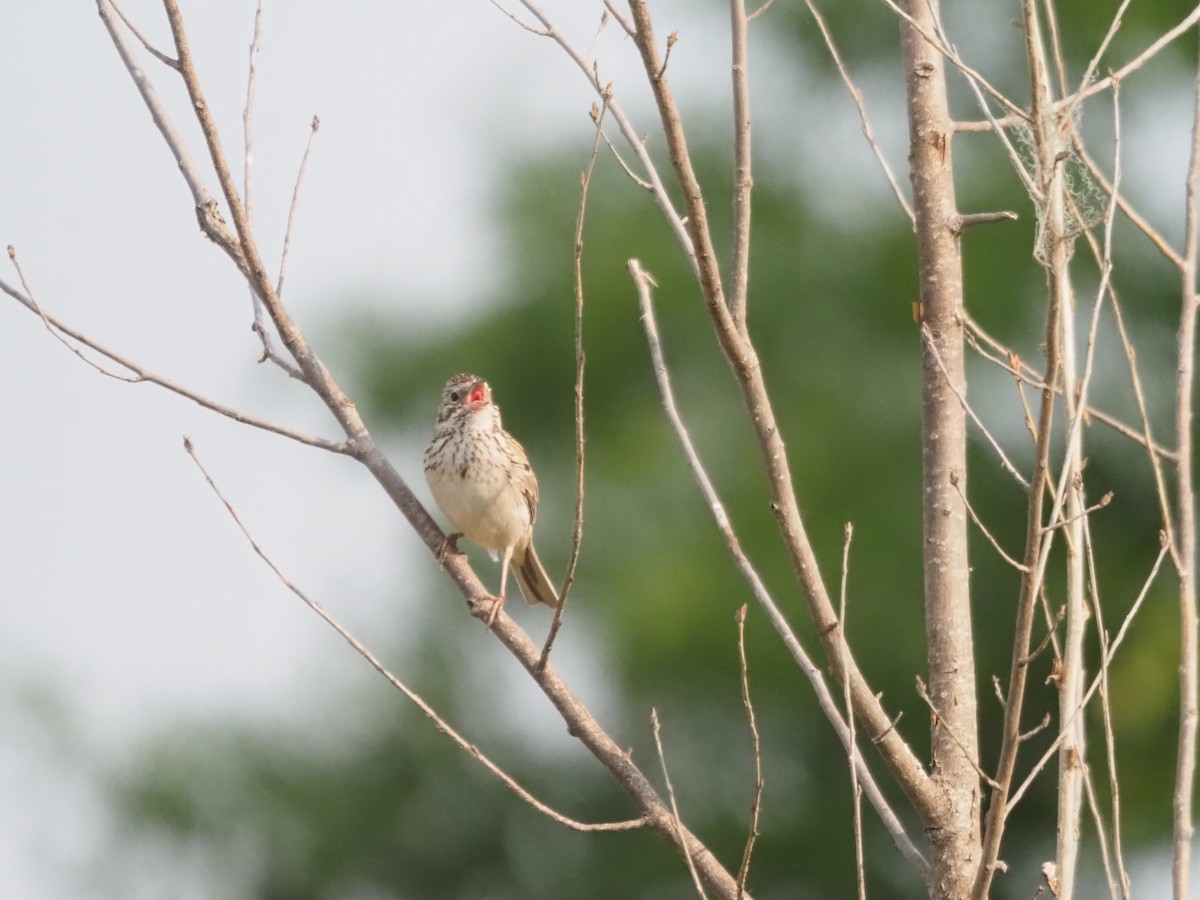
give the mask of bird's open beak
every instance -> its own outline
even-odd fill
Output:
[[[474,412],[479,412],[485,408],[490,402],[490,389],[486,381],[480,380],[473,384],[468,391],[465,402],[468,407]]]

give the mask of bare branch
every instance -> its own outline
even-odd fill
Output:
[[[997,540],[986,527],[974,510],[962,489],[958,477],[952,477],[952,482],[957,489],[967,510],[969,515],[974,523],[980,530],[1005,562],[1019,571],[1026,572],[1027,570],[1024,564],[1015,559],[1005,552]]]
[[[496,0],[490,0],[493,6],[499,10],[521,28],[535,35],[545,37],[550,35],[548,30],[539,29],[524,22],[515,15],[506,9]]]
[[[279,272],[276,283],[276,293],[282,298],[285,278],[286,266],[292,239],[301,185],[306,172],[313,144],[320,127],[320,120],[318,116],[314,115],[311,122],[310,131],[294,185],[288,213],[280,262]]]
[[[698,274],[699,266],[687,225],[676,210],[653,161],[639,134],[618,103],[610,94],[607,105],[622,134],[640,162],[651,186],[650,191],[694,269]],[[604,98],[610,87],[602,82],[595,68],[553,24],[546,14],[531,0],[520,0],[521,4],[542,23],[545,29],[545,36],[554,41],[580,69],[599,97]],[[636,38],[636,33],[611,5],[606,6],[630,36]]]
[[[1197,293],[1197,276],[1200,265],[1200,91],[1200,62],[1197,64],[1190,156],[1186,182],[1185,231],[1175,397],[1176,448],[1179,455],[1176,471],[1176,485],[1178,557],[1183,561],[1178,567],[1180,640],[1180,708],[1173,808],[1173,881],[1175,898],[1184,898],[1190,890],[1190,870],[1193,829],[1193,800],[1195,792],[1198,719],[1200,715],[1200,649],[1198,645],[1197,552],[1193,422],[1197,313],[1200,297]],[[1193,13],[1200,18],[1200,7]]]
[[[399,690],[430,719],[438,730],[449,737],[461,748],[475,758],[515,794],[535,809],[557,822],[573,830],[583,832],[622,831],[645,827],[648,823],[646,817],[622,822],[600,823],[583,823],[565,816],[538,800],[473,744],[469,742],[448,723],[420,696],[397,677],[368,649],[333,617],[322,605],[308,596],[285,575],[252,535],[231,503],[224,495],[198,456],[191,438],[184,437],[185,449],[254,551],[272,571],[283,585],[320,617],[381,675],[393,686]]]
[[[731,21],[734,140],[734,164],[733,195],[734,227],[729,305],[731,319],[745,337],[751,228],[752,156],[752,131],[750,109],[747,38],[747,20],[744,0],[729,0]]]
[[[981,74],[965,63],[954,49],[938,36],[939,26],[932,21],[920,23],[913,15],[901,8],[895,0],[882,0],[906,24],[910,27],[934,48],[937,52],[966,76],[968,81],[978,85],[1012,114],[1021,119],[1027,118],[1027,113],[987,81]]]
[[[725,510],[697,454],[677,408],[659,337],[650,291],[654,281],[637,260],[629,260],[629,268],[638,292],[640,310],[665,411],[700,488],[738,568],[794,660],[814,689],[821,710],[833,727],[844,747],[858,765],[857,775],[870,801],[904,857],[922,874],[926,874],[927,862],[911,841],[862,759],[851,754],[852,742],[849,728],[839,711],[822,672],[813,662],[801,645],[758,574],[742,549]],[[853,657],[841,648],[839,643],[836,660],[842,671],[856,671]],[[889,721],[873,740],[898,740]],[[840,631],[836,618],[830,631]]]
[[[639,187],[651,192],[655,190],[654,185],[648,181],[639,177],[623,158],[606,134],[603,135],[606,144],[613,156],[629,178]]]
[[[961,242],[948,225],[958,209],[954,180],[952,131],[943,48],[955,52],[935,36],[939,6],[936,0],[908,0],[900,28],[918,260],[920,315],[925,350],[921,355],[922,550],[926,660],[931,700],[942,715],[931,723],[931,773],[935,788],[947,800],[945,807],[923,821],[931,843],[930,893],[965,895],[979,857],[980,782],[972,761],[979,758],[978,706],[970,590],[969,517],[954,477],[967,488],[967,414],[962,403],[966,388]]]
[[[1075,95],[1064,99],[1061,103],[1076,104],[1081,99],[1085,99],[1108,89],[1114,83],[1122,81],[1131,73],[1139,69],[1160,51],[1189,30],[1200,20],[1200,5],[1197,5],[1185,18],[1150,44],[1144,51],[1106,77],[1086,87]]]
[[[656,77],[661,67],[654,32],[645,0],[630,0],[636,29],[635,40],[653,92],[668,149],[687,208],[687,226],[695,250],[694,267],[722,351],[733,370],[758,442],[771,492],[771,507],[809,607],[809,612],[837,678],[850,677],[857,711],[904,792],[923,815],[933,815],[945,796],[936,791],[927,772],[896,731],[857,667],[844,674],[837,662],[836,615],[820,573],[797,503],[787,454],[766,388],[761,366],[752,343],[743,337],[729,315],[700,188],[688,151],[680,117],[666,78]]]
[[[1183,266],[1183,258],[1170,244],[1128,200],[1123,194],[1116,193],[1118,206],[1132,224],[1142,232],[1168,261],[1181,270]],[[1114,195],[1114,189],[1099,166],[1088,152],[1078,134],[1074,134],[1074,150],[1087,168],[1090,175],[1101,190],[1110,196]],[[1116,84],[1114,81],[1114,93]]]
[[[861,796],[862,791],[857,776],[859,753],[856,740],[853,704],[848,680],[843,686],[844,699],[849,737],[850,772],[851,776],[854,839],[855,843],[856,879],[859,900],[867,900],[862,829]],[[839,618],[841,622],[841,660],[843,668],[847,667],[848,642],[847,633],[847,595],[849,568],[849,554],[853,533],[853,523],[846,522],[844,533],[839,600]]]
[[[761,6],[748,16],[747,21],[753,21],[766,12],[773,4],[776,0],[766,0]]]
[[[585,446],[584,417],[584,374],[585,358],[583,342],[583,320],[584,298],[582,267],[584,247],[583,235],[588,192],[599,151],[607,106],[593,107],[592,113],[596,130],[590,157],[581,178],[580,203],[576,221],[574,241],[575,343],[576,374],[574,396],[575,402],[576,450],[576,499],[571,551],[558,605],[541,656],[540,665],[544,666],[561,625],[568,595],[574,580],[581,545],[583,524]]]
[[[604,0],[604,5],[606,9],[620,25],[622,29],[628,37],[633,37],[634,31],[632,24],[626,19],[622,13],[611,0]]]
[[[738,649],[741,679],[742,701],[747,714],[748,726],[752,740],[755,778],[754,783],[754,797],[751,808],[751,818],[746,842],[738,875],[738,896],[739,900],[744,896],[753,847],[758,836],[759,819],[764,782],[762,767],[760,738],[748,682],[748,666],[745,645],[745,623],[748,605],[744,604],[739,609],[736,616],[738,635]]]
[[[1018,381],[1041,391],[1048,387],[1035,370],[1022,361],[1017,353],[997,340],[964,310],[963,314],[964,322],[968,329],[968,341],[981,356],[1013,375]],[[1138,431],[1109,414],[1090,406],[1085,407],[1085,420],[1094,419],[1142,446],[1152,446],[1156,456],[1175,461],[1178,457],[1175,451],[1156,442],[1144,431],[1148,427],[1144,405],[1144,395],[1142,395],[1143,432]],[[998,353],[1003,354],[1005,359],[992,354],[980,347],[977,341],[982,341]],[[1055,394],[1061,395],[1061,385],[1055,385],[1048,388]],[[1137,384],[1136,391],[1141,396],[1140,382],[1134,369],[1134,377]],[[1127,353],[1132,360],[1133,346],[1127,342]],[[1116,299],[1110,285],[1110,299]]]
[[[955,744],[965,757],[981,780],[993,788],[998,788],[997,782],[984,772],[975,758],[971,756],[969,750],[946,723],[942,714],[929,695],[924,680],[918,675],[915,680],[917,691],[919,695],[926,703],[939,727],[946,727]]]
[[[680,843],[683,843],[682,823],[679,814],[674,791],[670,778],[661,741],[660,726],[657,710],[652,708],[651,715],[651,721],[654,740],[676,828],[679,834]],[[703,900],[707,900],[699,875],[689,853],[684,855],[694,886],[699,897]],[[744,895],[743,886],[739,883],[738,890],[739,899]]]
[[[1019,787],[1013,791],[1006,804],[1005,815],[1011,811],[1046,765],[1054,756],[1067,735],[1066,728],[1085,707],[1104,679],[1100,673],[1093,678],[1089,688],[1078,704],[1061,723],[1059,734],[1030,771]],[[1168,549],[1164,534],[1159,554],[1136,599],[1124,618],[1116,636],[1102,658],[1101,663],[1102,670],[1111,664],[1117,650],[1122,643],[1133,620],[1140,609],[1168,553]]]
[[[257,60],[261,49],[262,21],[265,0],[258,0],[254,21],[253,35],[249,50],[246,98],[242,116],[244,140],[244,165],[243,188],[247,221],[253,225],[253,165],[254,161],[253,146],[253,121],[255,94],[257,75]],[[261,316],[261,306],[256,296],[252,293],[257,319]]]
[[[166,55],[154,47],[117,4],[112,2],[112,7],[123,23],[138,40],[142,45],[144,49],[165,65],[172,69],[178,70],[178,61]]]
[[[950,375],[935,342],[931,331],[927,323],[921,322],[921,333],[927,349],[945,381],[946,385],[953,393],[959,404],[985,436],[999,457],[1003,466],[1025,490],[1029,489],[1029,481],[1020,474],[990,431],[970,406],[962,389]]]
[[[849,74],[823,17],[812,0],[806,0],[806,5],[816,23],[837,70],[857,109],[863,134],[882,169],[894,195],[910,221],[914,221],[914,214],[911,204],[899,184],[891,167],[884,156],[874,136],[861,92]],[[750,18],[755,18],[775,1],[769,0],[766,4],[753,14]]]
[[[1082,103],[1082,91],[1089,86],[1098,68],[1100,62],[1120,27],[1125,13],[1132,0],[1122,0],[1121,4],[1115,14],[1105,35],[1087,66],[1079,82],[1079,87],[1074,98],[1068,98],[1069,102],[1065,107],[1063,118],[1068,119],[1072,118],[1075,108]],[[1114,90],[1119,82],[1118,78],[1113,83]]]
[[[352,451],[348,444],[310,435],[294,429],[268,421],[218,402],[158,374],[98,342],[46,312],[29,296],[0,280],[0,290],[12,297],[32,312],[40,316],[47,328],[74,353],[94,368],[111,377],[131,383],[144,382],[153,384],[186,398],[205,408],[238,422],[286,437],[297,442],[335,453],[351,455]],[[109,372],[84,356],[79,350],[64,339],[62,335],[68,336],[132,373],[132,377]]]
[[[147,76],[115,21],[116,11],[110,0],[97,0],[98,11],[120,57],[140,93],[153,121],[167,144],[192,194],[199,223],[204,234],[225,251],[244,274],[248,272],[238,241],[229,230],[221,216],[218,203],[203,182],[184,143],[176,131]],[[171,67],[178,70],[181,63],[177,62]]]
[[[244,167],[243,186],[247,225],[253,228],[253,119],[257,72],[257,61],[261,48],[263,11],[265,0],[259,0],[255,15],[252,41],[249,50],[246,100],[243,112],[244,152]],[[299,379],[301,375],[296,366],[277,354],[272,344],[262,301],[253,286],[248,285],[253,314],[252,331],[259,336],[262,347],[262,353],[259,359],[260,363],[269,359],[276,363],[291,377]],[[285,238],[285,255],[287,247]]]
[[[1099,691],[1109,784],[1112,821],[1112,833],[1111,842],[1123,900],[1130,900],[1129,878],[1124,859],[1121,835],[1121,813],[1120,786],[1117,774],[1116,746],[1110,702],[1109,679],[1109,665],[1101,664],[1099,673],[1101,682]],[[1107,658],[1109,647],[1108,633],[1105,624],[1095,563],[1094,545],[1090,530],[1090,521],[1085,519],[1083,527],[1085,532],[1092,612],[1096,622],[1096,630],[1103,659]],[[1111,888],[1114,881],[1107,858],[1105,843],[1101,841],[1101,848],[1105,855],[1105,867],[1114,900],[1118,894]]]

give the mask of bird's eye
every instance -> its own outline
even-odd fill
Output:
[[[452,402],[457,402],[459,399],[459,393],[456,391],[451,391],[449,397]]]

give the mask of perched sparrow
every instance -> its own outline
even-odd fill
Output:
[[[424,453],[424,472],[435,501],[457,532],[449,536],[446,550],[453,549],[458,537],[465,536],[488,550],[493,560],[501,553],[502,565],[500,590],[487,622],[490,627],[504,602],[509,564],[528,604],[542,603],[557,608],[558,596],[534,550],[531,538],[538,500],[538,484],[523,447],[502,428],[499,408],[492,402],[490,386],[477,376],[465,373],[452,376],[444,387],[433,439]]]

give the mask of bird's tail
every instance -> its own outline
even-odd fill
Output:
[[[523,557],[519,561],[514,553],[513,568],[521,591],[527,602],[531,605],[542,603],[556,609],[559,601],[556,589],[550,580],[535,551],[531,541],[526,548]]]

